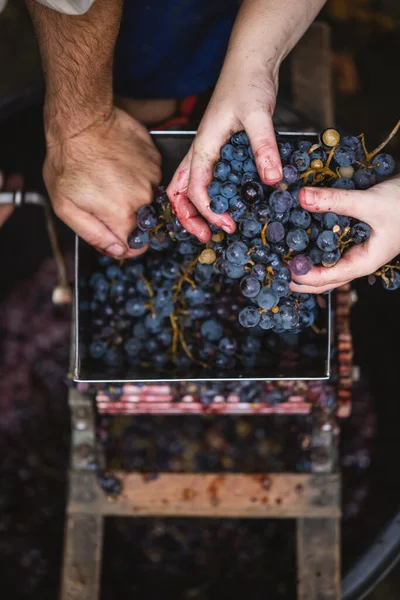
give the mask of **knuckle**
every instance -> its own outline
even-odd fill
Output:
[[[55,198],[52,202],[54,211],[58,218],[63,219],[67,216],[67,206],[65,202],[65,201]]]

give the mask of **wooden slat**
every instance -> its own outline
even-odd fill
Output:
[[[297,523],[298,586],[298,600],[340,600],[341,596],[340,587],[341,578],[340,569],[340,519],[299,519]]]
[[[340,475],[289,474],[266,474],[256,475],[234,474],[158,474],[148,476],[141,474],[116,473],[115,476],[121,480],[123,488],[121,495],[114,501],[110,502],[105,498],[102,504],[98,500],[92,503],[75,502],[73,497],[69,506],[69,512],[91,512],[99,510],[105,515],[126,516],[167,516],[268,518],[325,517],[338,517],[340,513]]]
[[[248,414],[255,415],[260,414],[264,415],[271,414],[310,414],[312,404],[303,401],[295,400],[279,404],[273,406],[264,404],[248,403],[232,403],[228,402],[214,403],[208,406],[198,402],[136,402],[134,397],[130,397],[125,401],[111,401],[102,397],[98,397],[97,404],[98,412],[102,414],[174,414]]]
[[[100,596],[100,586],[101,564],[103,532],[103,517],[99,514],[76,514],[68,516],[67,523],[64,550],[64,559],[60,600],[97,600]]]

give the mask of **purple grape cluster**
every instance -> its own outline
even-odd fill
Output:
[[[301,207],[297,198],[303,185],[329,186],[346,189],[365,189],[394,173],[395,163],[391,156],[378,151],[368,154],[362,137],[342,137],[333,128],[321,133],[319,143],[313,144],[306,138],[278,137],[278,145],[283,167],[283,180],[274,186],[264,185],[258,175],[249,141],[244,131],[235,133],[221,149],[221,159],[214,167],[214,177],[208,188],[211,209],[218,214],[228,212],[237,224],[237,232],[229,235],[211,224],[212,240],[204,245],[183,227],[173,212],[163,187],[156,190],[153,204],[142,207],[137,213],[137,227],[127,239],[132,249],[150,248],[141,258],[120,263],[103,256],[98,258],[99,268],[87,283],[87,301],[80,308],[91,312],[92,335],[88,349],[91,358],[110,369],[140,366],[170,372],[172,363],[179,371],[195,364],[203,369],[212,366],[223,373],[239,367],[252,370],[271,360],[271,333],[280,336],[295,335],[315,324],[319,306],[314,296],[290,291],[292,276],[306,275],[314,265],[333,266],[350,245],[366,242],[370,235],[369,225],[332,213],[321,214],[311,213]],[[400,277],[395,267],[385,273],[384,283],[389,290],[400,286]]]
[[[239,321],[245,327],[260,326],[267,329],[295,331],[312,323],[312,314],[305,315],[297,295],[290,291],[289,285],[293,276],[305,276],[315,265],[329,268],[336,264],[345,250],[353,245],[368,241],[371,231],[369,225],[331,212],[324,214],[312,213],[301,207],[298,198],[300,188],[306,185],[350,189],[366,189],[392,175],[395,169],[395,161],[391,156],[380,151],[368,153],[362,137],[347,136],[342,138],[337,130],[329,129],[321,133],[318,144],[305,139],[294,142],[289,136],[278,137],[278,146],[283,166],[283,180],[274,186],[264,185],[258,174],[248,137],[244,131],[235,133],[221,149],[221,156],[214,169],[214,177],[208,188],[211,209],[217,214],[227,212],[237,224],[237,232],[227,237],[218,257],[219,272],[240,280],[241,293],[251,301],[239,314]],[[400,287],[400,274],[395,266],[383,272],[384,285],[388,290]]]
[[[195,367],[198,371],[212,366],[214,372],[222,373],[234,370],[243,374],[267,367],[278,369],[288,352],[290,360],[303,363],[304,371],[311,370],[313,362],[323,351],[323,337],[311,328],[300,340],[287,326],[277,330],[274,322],[267,323],[266,315],[254,310],[258,322],[249,332],[247,320],[243,321],[246,299],[238,288],[238,283],[234,278],[219,272],[217,265],[218,241],[204,246],[182,229],[176,218],[172,215],[149,241],[151,247],[156,239],[157,249],[149,250],[139,258],[126,260],[122,264],[106,256],[97,255],[97,269],[88,279],[80,281],[80,313],[89,315],[89,327],[86,316],[83,320],[90,339],[81,348],[82,357],[88,356],[98,367],[114,376],[116,371],[130,369],[134,378],[148,370],[170,378],[176,368],[177,375]],[[302,325],[307,326],[313,322],[318,309],[314,296],[303,294],[296,297],[302,316]],[[157,214],[157,206],[168,211],[169,204],[165,195],[158,191],[156,205],[150,208]],[[288,269],[281,269],[281,279],[276,278],[276,288],[287,285],[284,276]],[[282,308],[282,318],[290,321],[290,305]],[[159,242],[168,253],[158,251]],[[241,283],[242,291],[246,283],[245,277]],[[213,237],[221,238],[220,232]],[[228,249],[234,251],[233,243]]]

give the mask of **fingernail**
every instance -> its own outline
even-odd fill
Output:
[[[303,193],[303,200],[304,204],[308,206],[312,206],[315,205],[317,196],[315,192],[309,189],[305,190],[304,188]]]
[[[115,243],[106,248],[106,252],[115,257],[118,258],[125,254],[125,249],[122,245]]]
[[[222,229],[227,233],[233,233],[235,230],[235,226],[234,222],[232,222],[231,218],[227,218],[225,216],[222,220]]]
[[[271,167],[264,170],[264,177],[267,182],[275,183],[281,180],[283,176],[282,169],[279,167]]]

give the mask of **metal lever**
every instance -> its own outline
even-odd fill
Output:
[[[19,207],[26,204],[40,206],[44,209],[46,225],[54,258],[57,266],[58,274],[58,285],[54,288],[52,298],[54,304],[71,304],[72,300],[72,292],[69,283],[65,261],[61,251],[56,230],[52,211],[48,199],[44,196],[36,192],[25,192],[20,189],[15,191],[10,191],[0,192],[0,205],[12,205]]]

